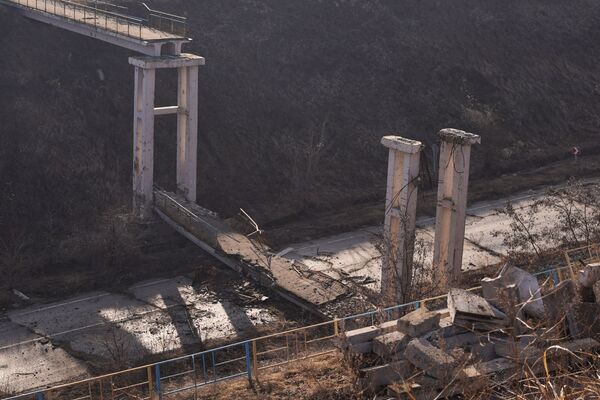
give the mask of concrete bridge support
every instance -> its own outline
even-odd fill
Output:
[[[153,201],[154,137],[154,116],[177,114],[177,189],[189,201],[196,202],[197,164],[198,97],[198,67],[205,64],[204,58],[189,54],[182,54],[177,56],[143,57],[132,57],[128,60],[135,68],[134,130],[133,173],[133,206],[134,214],[141,219],[147,219],[152,215]],[[178,84],[178,106],[155,107],[155,91],[156,69],[177,69],[179,75]]]
[[[135,67],[134,129],[133,152],[133,208],[138,217],[145,218],[152,214],[153,191],[154,149],[154,112],[155,70],[141,67]]]
[[[196,202],[197,166],[197,142],[198,120],[198,66],[179,67],[178,93],[177,136],[177,155],[176,178],[177,188],[178,192],[182,193],[187,200],[192,202]]]
[[[441,140],[439,168],[435,239],[433,264],[434,272],[434,282],[441,288],[445,290],[460,280],[462,263],[466,215],[467,196],[468,188],[471,146],[481,142],[480,136],[455,129],[443,129],[438,134]]]
[[[420,142],[396,136],[384,136],[381,143],[389,149],[387,188],[384,230],[384,256],[382,272],[381,291],[383,300],[386,305],[398,304],[404,302],[411,283],[416,219],[417,194],[418,190],[417,181],[419,174],[420,154],[423,147]]]

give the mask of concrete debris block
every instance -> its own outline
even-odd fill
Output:
[[[522,322],[526,320],[523,315],[523,311],[517,286],[514,284],[498,286],[491,285],[484,280],[482,282],[483,294],[485,299],[489,301],[493,305],[499,307],[513,323],[514,333],[519,334],[524,333],[528,331],[527,325]]]
[[[566,280],[561,282],[555,287],[544,293],[543,301],[545,307],[547,326],[548,330],[558,337],[563,337],[565,316],[569,315],[574,304],[579,301],[579,297],[577,294],[575,283],[571,280]]]
[[[369,341],[378,336],[381,332],[380,328],[373,326],[369,326],[367,327],[358,329],[345,332],[345,338],[349,344],[356,344]]]
[[[586,287],[581,285],[580,283],[576,282],[576,286],[578,295],[581,302],[595,302],[595,296],[594,292],[593,287]]]
[[[450,316],[450,312],[448,308],[443,308],[445,309],[433,310],[432,312],[439,314],[441,319],[446,318]]]
[[[570,335],[574,338],[588,338],[600,339],[600,304],[596,303],[580,303],[573,305],[571,312],[567,317],[568,319]]]
[[[414,367],[408,360],[400,360],[398,361],[379,366],[362,369],[359,371],[361,378],[362,387],[371,392],[377,392],[379,388],[390,384],[396,381],[399,381],[407,379],[414,373]]]
[[[522,362],[528,362],[537,360],[542,354],[542,350],[534,346],[526,340],[515,340],[511,338],[494,338],[494,351],[499,357],[503,357],[507,359]]]
[[[523,308],[526,313],[531,316],[540,319],[544,317],[544,305],[542,301],[541,292],[537,278],[531,274],[519,268],[506,265],[500,272],[496,278],[485,278],[481,281],[484,297],[491,303],[501,309],[506,300],[506,296],[504,296],[505,288],[511,285],[515,285],[517,289],[519,298],[519,303],[525,303]]]
[[[452,356],[437,348],[427,341],[421,338],[412,339],[408,345],[405,352],[406,359],[410,361],[413,365],[422,370],[428,375],[441,380],[445,380],[450,377],[455,373],[456,361]]]
[[[559,343],[557,345],[551,346],[546,350],[546,358],[548,365],[551,370],[556,368],[556,366],[564,367],[565,363],[568,363],[572,365],[577,365],[581,363],[585,368],[589,368],[589,361],[591,360],[597,363],[597,353],[600,349],[600,343],[592,338],[584,338],[571,341]]]
[[[593,289],[596,303],[600,304],[600,281],[599,281],[594,284]]]
[[[587,288],[592,288],[596,282],[600,281],[600,263],[592,263],[594,264],[589,264],[579,271],[577,275],[577,280],[580,285]]]
[[[575,352],[588,352],[598,350],[600,349],[600,342],[594,339],[590,338],[583,338],[559,344],[560,346],[570,351]]]
[[[387,321],[379,325],[381,335],[382,334],[384,334],[392,332],[397,330],[398,320],[393,320],[391,321]]]
[[[517,364],[505,358],[496,358],[489,361],[478,363],[467,367],[463,370],[462,379],[471,379],[493,374],[505,373],[509,373],[520,367]]]
[[[475,392],[482,389],[485,385],[486,381],[482,379],[469,381],[468,388],[461,382],[449,385],[443,382],[427,376],[422,375],[417,377],[410,382],[395,383],[395,384],[388,386],[387,394],[395,399],[410,400],[423,400],[455,398],[457,396],[466,397],[470,394],[475,394]]]
[[[467,347],[471,345],[479,342],[478,336],[471,332],[461,334],[445,338],[441,341],[443,344],[442,348],[450,349],[457,347]]]
[[[398,330],[412,337],[417,337],[429,332],[437,328],[440,320],[440,313],[432,312],[423,307],[422,307],[412,312],[407,314],[398,320]]]
[[[468,291],[461,289],[451,289],[448,294],[448,307],[454,324],[472,330],[488,331],[497,329],[508,325],[508,320],[506,315],[494,307],[485,299]]]
[[[387,395],[393,399],[410,400],[422,400],[435,398],[435,394],[432,389],[428,389],[424,395],[423,392],[423,388],[420,384],[410,381],[412,382],[397,382],[387,387]]]
[[[447,317],[442,317],[438,325],[437,334],[438,337],[445,338],[458,335],[464,333],[468,332],[466,329],[459,326],[453,324],[452,316],[448,315]]]
[[[410,339],[408,335],[401,332],[395,331],[382,335],[378,336],[373,339],[373,352],[383,358],[389,358],[399,352],[404,350]]]
[[[470,351],[473,358],[478,361],[485,362],[490,361],[498,357],[495,351],[495,347],[493,342],[487,341],[480,341],[482,342],[475,343],[470,346]]]
[[[487,277],[483,278],[481,282],[483,297],[489,302],[497,307],[502,308],[502,289],[506,287],[504,277],[501,275],[493,278]]]
[[[347,349],[348,351],[351,355],[355,355],[371,353],[373,350],[373,342],[371,341],[367,341],[369,342],[364,342],[352,344],[349,345]]]

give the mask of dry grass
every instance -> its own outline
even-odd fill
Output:
[[[551,400],[600,399],[600,356],[593,354],[565,354],[555,350],[548,353],[549,373],[546,373],[541,360],[509,374],[503,379],[493,380],[487,377],[455,383],[452,393],[460,394],[462,398],[476,400],[491,399],[530,399]],[[265,399],[282,400],[286,399],[311,400],[335,400],[372,399],[373,395],[366,397],[359,387],[355,385],[356,379],[341,354],[335,353],[262,372],[259,383],[251,387],[247,380],[235,380],[222,383],[199,393],[198,400],[248,400]],[[439,391],[429,392],[434,399]],[[425,393],[414,393],[417,399]]]
[[[301,361],[278,368],[261,372],[259,383],[255,383],[252,388],[246,379],[227,382],[208,388],[205,392],[201,392],[198,398],[202,400],[234,400],[267,399],[280,400],[287,399],[310,400],[349,400],[362,398],[356,393],[351,372],[345,367],[345,363],[341,354],[334,353]]]
[[[482,400],[491,398],[502,399],[574,400],[579,399],[600,399],[600,356],[594,355],[574,354],[570,355],[562,354],[549,363],[549,371],[545,370],[540,363],[523,366],[522,370],[515,373],[503,380],[495,381],[487,380],[480,390],[464,397],[475,400]]]

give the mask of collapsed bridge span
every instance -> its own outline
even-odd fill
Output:
[[[284,298],[320,317],[331,318],[353,312],[363,311],[373,307],[364,298],[339,281],[321,272],[312,271],[303,264],[283,258],[271,252],[269,248],[237,231],[215,214],[199,206],[195,203],[187,201],[181,196],[155,188],[154,195],[155,211],[161,218],[181,234],[231,268],[277,293]]]

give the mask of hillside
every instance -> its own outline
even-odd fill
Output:
[[[474,0],[436,1],[205,0],[153,2],[158,9],[188,15],[193,42],[187,50],[207,57],[200,78],[199,203],[229,216],[242,206],[264,223],[303,211],[321,210],[383,198],[387,156],[378,139],[392,132],[432,143],[439,128],[452,126],[481,134],[483,143],[474,153],[472,174],[476,180],[524,170],[567,157],[571,145],[581,146],[588,155],[599,151],[600,99],[600,25],[600,5],[597,1],[511,0],[500,2]],[[19,18],[2,6],[0,10],[0,200],[0,233],[5,243],[36,243],[38,250],[48,248],[84,229],[103,229],[104,215],[124,211],[130,204],[133,71],[127,62],[128,53],[111,46]],[[166,119],[157,122],[156,183],[170,189],[174,183],[175,121]],[[157,105],[170,104],[174,99],[175,76],[160,76]]]

